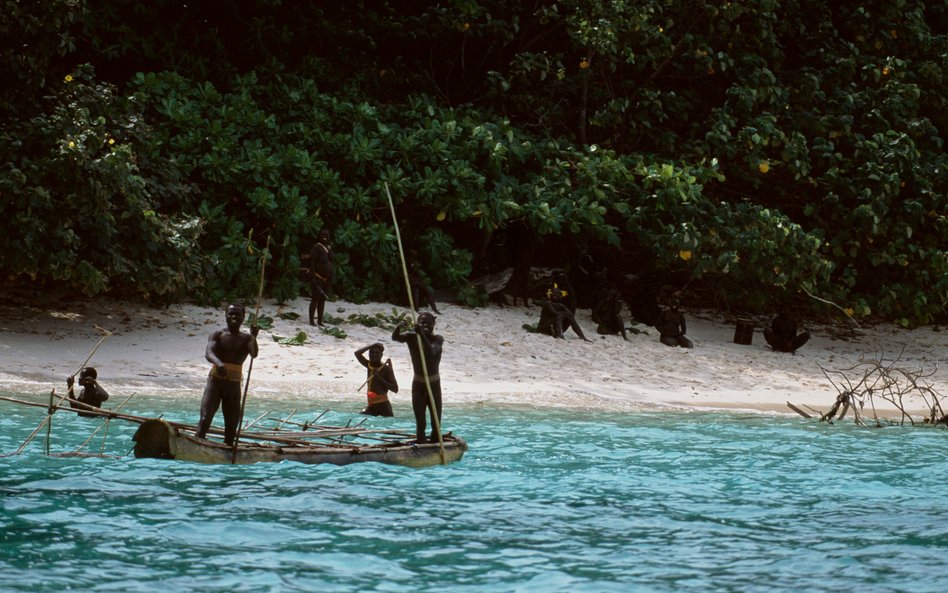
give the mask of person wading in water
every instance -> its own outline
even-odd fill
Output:
[[[367,392],[368,405],[360,413],[369,415],[390,417],[394,416],[392,406],[388,398],[388,392],[397,393],[399,389],[390,358],[382,364],[382,355],[384,351],[384,346],[377,342],[355,351],[355,357],[367,370],[367,379],[365,385]],[[369,354],[368,360],[364,355],[367,350]]]
[[[72,376],[67,377],[67,382],[68,394],[70,401],[70,406],[75,409],[86,409],[81,406],[75,404],[73,400],[99,408],[110,397],[105,389],[100,386],[97,381],[97,372],[95,368],[91,367],[84,367],[79,374],[79,383],[82,389],[78,398],[74,398],[74,380]],[[97,414],[86,412],[76,412],[80,417],[97,417]]]

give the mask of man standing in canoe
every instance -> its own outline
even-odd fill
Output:
[[[403,332],[406,323],[403,319],[394,329],[391,339],[408,345],[414,373],[412,384],[412,406],[416,424],[416,439],[417,443],[440,442],[438,428],[440,424],[442,408],[442,396],[439,373],[439,367],[442,354],[443,336],[433,334],[436,320],[432,313],[424,312],[418,315],[414,331]],[[426,413],[431,413],[432,429],[430,439],[426,440]],[[427,374],[435,409],[431,410],[431,404],[425,380],[425,370]],[[437,422],[434,418],[437,413]]]
[[[382,363],[382,355],[384,351],[384,346],[377,342],[355,351],[355,357],[367,370],[367,379],[365,384],[367,392],[368,405],[360,413],[368,415],[391,417],[395,415],[388,397],[388,392],[398,393],[398,386],[390,359]],[[367,350],[369,354],[368,360],[364,355]]]
[[[196,434],[198,438],[205,438],[219,407],[222,408],[225,426],[225,443],[233,444],[240,419],[242,371],[242,365],[248,356],[255,358],[258,353],[258,345],[256,339],[259,329],[256,325],[251,325],[251,333],[241,332],[240,327],[245,317],[245,306],[235,302],[227,307],[225,316],[227,328],[213,332],[209,338],[206,350],[206,358],[212,365],[207,381],[201,405],[201,415]]]

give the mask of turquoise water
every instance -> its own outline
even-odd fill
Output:
[[[460,463],[421,470],[367,463],[341,467],[285,463],[248,466],[210,466],[155,460],[44,457],[44,431],[21,456],[0,458],[0,591],[153,591],[158,587],[192,591],[286,591],[591,592],[838,591],[923,593],[944,591],[948,541],[948,431],[922,428],[859,429],[850,425],[822,426],[799,418],[715,413],[647,413],[613,416],[598,412],[451,406],[448,402],[444,426],[468,439],[471,449]],[[13,452],[40,421],[45,411],[0,402],[0,453]],[[56,414],[50,447],[61,452],[75,449],[101,421]],[[197,402],[145,397],[123,411],[194,422]],[[103,452],[126,456],[134,426],[112,423]],[[404,413],[400,419],[370,419],[379,426],[411,428]],[[300,403],[268,402],[269,410],[286,413]],[[333,413],[323,420],[343,423],[351,416]],[[101,433],[89,445],[94,452],[102,446]]]

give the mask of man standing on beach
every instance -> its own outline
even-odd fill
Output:
[[[206,384],[201,405],[201,415],[196,434],[197,438],[205,438],[218,408],[222,408],[225,426],[225,444],[233,444],[240,420],[242,371],[242,365],[248,356],[255,358],[259,352],[256,337],[260,328],[252,324],[250,333],[242,332],[240,327],[245,317],[245,306],[236,302],[226,308],[226,329],[214,331],[209,338],[206,350],[206,358],[212,365]]]
[[[390,360],[382,363],[382,355],[384,351],[384,346],[377,342],[355,351],[355,357],[367,370],[366,388],[367,392],[368,405],[360,413],[369,415],[390,417],[394,416],[392,406],[388,398],[388,392],[398,393],[398,386]],[[369,354],[368,360],[364,355],[367,350]]]
[[[330,233],[328,229],[322,229],[318,234],[318,239],[310,254],[311,278],[311,301],[309,307],[309,324],[322,326],[325,305],[334,275],[334,256],[330,246]]]
[[[439,430],[442,411],[442,396],[439,373],[439,369],[443,345],[443,336],[434,334],[436,318],[429,312],[419,314],[414,330],[402,333],[406,323],[403,319],[394,329],[391,339],[408,345],[414,373],[412,384],[412,406],[416,424],[416,439],[418,443],[440,442]],[[431,413],[432,429],[430,439],[426,441],[426,413]],[[435,409],[432,410],[425,379],[426,370]],[[437,413],[437,422],[434,418]]]

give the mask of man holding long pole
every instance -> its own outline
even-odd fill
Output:
[[[415,336],[414,349],[411,341],[401,331],[405,324],[400,322],[393,333],[393,338],[409,345],[415,375],[412,384],[412,394],[413,410],[416,421],[417,443],[425,443],[425,421],[426,411],[430,410],[433,429],[432,440],[438,442],[442,464],[446,463],[445,449],[441,431],[441,387],[438,373],[443,345],[443,337],[433,333],[435,321],[434,316],[429,313],[424,313],[415,320],[415,332],[406,334]],[[384,184],[392,216],[410,308],[414,319],[415,309],[401,237],[393,202],[387,183]],[[434,365],[430,368],[428,362],[429,356],[433,357]],[[424,392],[427,392],[427,404],[422,401]],[[426,319],[422,324],[423,315]]]
[[[402,321],[395,328],[392,335],[394,341],[405,343],[409,349],[414,372],[412,384],[412,404],[416,425],[416,439],[419,444],[429,442],[436,443],[440,442],[440,424],[442,408],[442,398],[439,369],[443,346],[443,337],[434,333],[435,318],[432,314],[425,312],[419,315],[413,331],[403,332],[406,322]],[[432,432],[430,438],[426,441],[426,413],[431,415]],[[426,372],[428,381],[426,386]],[[430,398],[428,390],[430,385]]]
[[[245,306],[239,303],[233,303],[228,306],[226,312],[226,328],[213,332],[209,338],[206,350],[206,358],[212,365],[207,381],[201,405],[201,415],[196,436],[204,439],[218,408],[222,408],[225,426],[225,443],[233,444],[240,423],[241,401],[242,366],[248,356],[255,358],[259,352],[256,337],[259,330],[257,326],[253,325],[250,333],[240,331],[240,327],[245,317]]]

